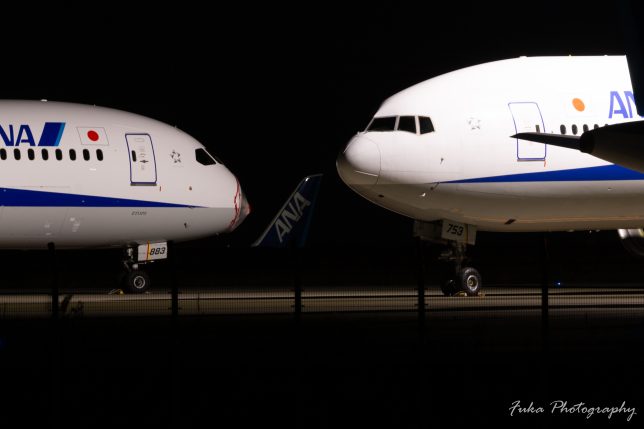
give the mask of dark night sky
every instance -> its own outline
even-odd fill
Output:
[[[609,3],[600,7],[584,2],[561,2],[553,1],[492,5],[487,2],[441,4],[431,1],[417,3],[391,1],[348,7],[324,3],[302,6],[215,5],[215,14],[184,2],[158,12],[160,16],[117,10],[85,19],[44,16],[25,27],[2,27],[2,98],[47,99],[104,105],[150,116],[177,126],[199,139],[224,161],[239,178],[255,210],[231,241],[244,244],[257,236],[304,174],[324,172],[326,177],[312,236],[313,243],[391,241],[410,235],[410,221],[364,201],[341,183],[335,170],[335,157],[354,133],[363,128],[383,100],[399,90],[442,73],[483,62],[526,55],[594,55],[623,53],[617,10]],[[22,36],[29,31],[38,34],[31,42]]]

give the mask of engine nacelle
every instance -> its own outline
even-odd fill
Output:
[[[639,258],[644,258],[644,231],[643,227],[638,229],[619,229],[618,233],[621,239],[620,240],[624,247],[630,254]]]
[[[639,172],[644,174],[644,121],[636,121],[607,126],[591,130],[582,134],[579,140],[579,150],[610,162]]]

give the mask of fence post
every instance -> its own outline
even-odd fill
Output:
[[[544,233],[542,243],[542,267],[541,302],[541,316],[542,338],[544,350],[547,344],[549,324],[549,296],[548,292],[549,284],[549,265],[548,242],[548,237],[547,233]]]
[[[168,242],[168,253],[170,268],[171,292],[171,315],[173,318],[177,318],[179,309],[178,302],[178,288],[176,272],[176,266],[174,261],[175,255],[174,256],[175,247],[173,242]]]
[[[57,320],[59,317],[59,289],[58,282],[57,261],[55,248],[55,244],[51,241],[47,246],[48,248],[50,264],[51,288],[51,316],[53,320]]]
[[[425,297],[424,252],[424,245],[421,237],[416,237],[417,268],[417,301],[418,321],[421,332],[424,332],[426,315]]]
[[[59,324],[61,323],[59,319],[59,292],[57,264],[57,257],[54,243],[50,242],[47,246],[48,247],[51,283],[51,316],[49,342],[50,352],[50,403],[49,418],[52,429],[60,427],[60,397],[61,383],[60,372],[61,356]]]
[[[293,276],[294,298],[294,316],[296,321],[299,322],[301,319],[302,307],[302,291],[300,267],[300,250],[295,244],[291,244],[289,248],[291,253],[291,259],[293,266]]]

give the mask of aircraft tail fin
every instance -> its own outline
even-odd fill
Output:
[[[322,178],[322,173],[304,177],[297,187],[261,236],[252,246],[255,247],[303,247],[307,238]]]

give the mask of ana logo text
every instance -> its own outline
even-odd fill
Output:
[[[609,119],[614,116],[620,115],[625,119],[634,117],[633,114],[637,115],[637,111],[633,108],[635,104],[634,96],[632,91],[623,91],[623,98],[618,91],[610,91],[610,98]]]
[[[285,236],[289,234],[293,228],[295,223],[299,221],[303,214],[305,208],[311,205],[311,202],[306,199],[298,192],[297,192],[285,207],[283,211],[279,215],[275,223],[275,226],[278,237],[280,243],[282,243]]]
[[[58,146],[60,142],[64,129],[66,123],[54,122],[46,122],[43,127],[38,139],[35,139],[30,125],[26,124],[15,125],[11,124],[7,125],[0,125],[0,136],[5,146],[18,146],[21,144],[27,144],[30,146]]]

